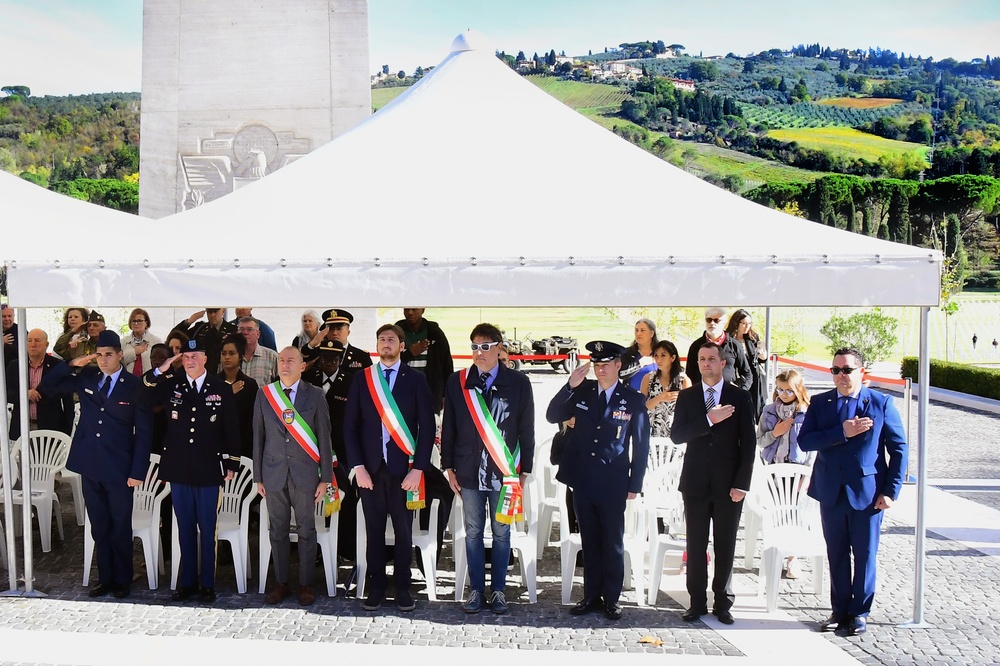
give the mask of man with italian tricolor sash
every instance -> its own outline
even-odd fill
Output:
[[[505,595],[506,574],[510,552],[510,531],[512,523],[524,519],[522,502],[524,481],[532,469],[534,450],[534,404],[531,386],[527,376],[498,363],[503,342],[500,330],[492,324],[483,323],[476,326],[470,334],[473,366],[452,374],[446,382],[442,434],[442,468],[446,470],[451,488],[463,501],[470,593],[462,609],[467,613],[479,613],[485,604],[485,550],[483,536],[487,510],[491,519],[492,537],[490,609],[496,614],[506,614],[509,609]]]
[[[269,533],[276,583],[265,599],[268,604],[278,604],[289,595],[290,559],[290,521],[293,508],[296,518],[297,545],[299,557],[299,605],[308,606],[315,602],[314,583],[316,563],[317,541],[314,513],[316,504],[329,500],[336,510],[337,492],[333,468],[336,462],[332,449],[330,415],[322,390],[300,379],[305,366],[300,350],[294,347],[285,347],[278,355],[278,381],[264,386],[258,392],[254,407],[253,428],[253,472],[260,493],[266,500],[269,522]]]
[[[435,435],[434,400],[424,375],[401,362],[404,334],[398,326],[385,323],[376,332],[379,362],[356,373],[351,382],[344,420],[344,435],[348,458],[360,496],[366,527],[367,595],[362,604],[363,610],[376,611],[385,599],[387,589],[385,532],[387,521],[391,519],[394,536],[394,569],[395,603],[399,610],[409,612],[415,608],[411,593],[412,527],[413,511],[424,507],[426,500],[423,472],[428,468]]]

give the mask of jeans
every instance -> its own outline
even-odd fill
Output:
[[[483,535],[487,509],[490,515],[492,532],[491,561],[491,591],[505,591],[507,569],[510,555],[510,525],[498,522],[495,517],[500,491],[483,491],[476,489],[461,488],[466,536],[465,543],[468,565],[470,589],[485,594],[485,549]]]

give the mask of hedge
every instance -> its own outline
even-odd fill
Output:
[[[986,398],[1000,400],[1000,370],[991,369],[934,359],[930,360],[930,383],[933,387],[965,393]],[[910,377],[915,385],[918,380],[918,357],[904,357],[901,366],[901,377]]]

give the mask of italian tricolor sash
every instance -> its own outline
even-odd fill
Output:
[[[408,456],[409,468],[412,469],[416,450],[416,441],[401,413],[395,399],[390,390],[388,383],[380,369],[381,364],[376,363],[364,371],[367,388],[384,426],[397,446]],[[420,485],[416,491],[407,491],[407,509],[424,509],[426,501],[424,477],[421,473]]]
[[[486,404],[483,396],[477,389],[464,389],[464,395],[467,408],[487,451],[503,476],[503,482],[497,506],[496,518],[499,522],[507,524],[524,521],[523,502],[523,495],[519,477],[520,457],[519,443],[513,453],[508,449]],[[469,369],[461,370],[459,379],[462,387],[465,387]]]
[[[317,438],[310,426],[295,409],[289,398],[284,392],[279,381],[264,387],[263,392],[268,402],[291,436],[315,463],[320,464],[320,456]],[[340,496],[337,486],[335,473],[330,480],[324,507],[325,514],[328,516],[340,510]],[[335,452],[331,451],[333,459],[333,466],[337,466],[337,457]]]

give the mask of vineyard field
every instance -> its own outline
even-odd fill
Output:
[[[926,156],[927,146],[915,143],[891,140],[845,127],[827,127],[823,128],[777,129],[768,132],[768,137],[787,142],[796,142],[801,147],[858,157],[872,161],[876,161],[884,155],[895,155],[913,152]]]
[[[887,107],[902,103],[904,100],[893,98],[850,97],[838,97],[820,100],[816,103],[822,106],[831,106],[856,109],[869,109]]]

